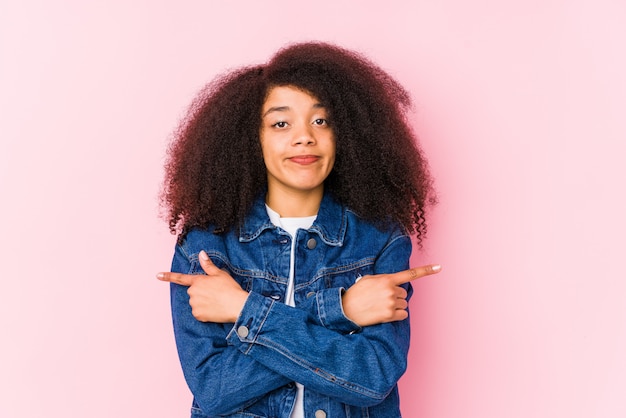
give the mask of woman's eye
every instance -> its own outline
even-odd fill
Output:
[[[281,121],[275,123],[271,126],[275,127],[280,128],[285,128],[287,126],[287,122]]]
[[[326,125],[328,124],[327,120],[322,118],[319,118],[314,120],[313,124],[321,126]]]

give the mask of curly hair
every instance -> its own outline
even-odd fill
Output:
[[[331,44],[312,42],[292,45],[279,50],[267,64],[242,68],[228,72],[207,85],[193,101],[186,116],[180,124],[169,147],[161,202],[167,210],[170,232],[184,235],[192,228],[213,226],[222,231],[240,225],[254,202],[267,188],[266,172],[260,144],[261,108],[270,89],[276,86],[293,86],[309,93],[325,105],[336,140],[336,160],[332,171],[325,182],[325,190],[341,203],[362,217],[383,228],[397,222],[421,242],[426,232],[425,207],[436,202],[426,160],[408,121],[407,114],[411,101],[408,92],[387,73],[360,54]]]

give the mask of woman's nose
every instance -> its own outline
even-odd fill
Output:
[[[308,125],[304,125],[294,131],[293,145],[314,145],[315,141],[314,135],[311,129]]]

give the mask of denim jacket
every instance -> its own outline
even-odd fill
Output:
[[[243,418],[261,417],[290,418],[296,395],[295,381],[304,384],[304,416],[319,418],[359,417],[400,418],[397,382],[405,371],[410,337],[409,319],[360,328],[345,316],[341,303],[341,294],[363,275],[397,272],[408,268],[411,246],[410,238],[398,227],[382,231],[325,195],[316,220],[309,230],[298,230],[296,237],[295,262],[295,308],[284,303],[289,274],[291,238],[288,233],[270,222],[263,199],[256,202],[241,228],[223,234],[210,229],[194,229],[177,245],[171,271],[192,274],[204,274],[197,256],[204,249],[217,266],[228,271],[249,295],[236,323],[206,323],[196,320],[192,315],[186,287],[171,284],[171,298],[175,336],[184,376],[194,396],[191,414],[194,418],[223,416]],[[408,283],[404,288],[413,293]]]

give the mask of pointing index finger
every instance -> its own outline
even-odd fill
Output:
[[[429,275],[435,274],[441,272],[441,265],[437,264],[429,265],[417,267],[411,269],[396,273],[395,276],[395,283],[398,285],[410,282],[410,281]]]
[[[168,272],[157,273],[157,278],[162,281],[178,284],[184,286],[191,286],[193,283],[193,276],[184,274]]]

